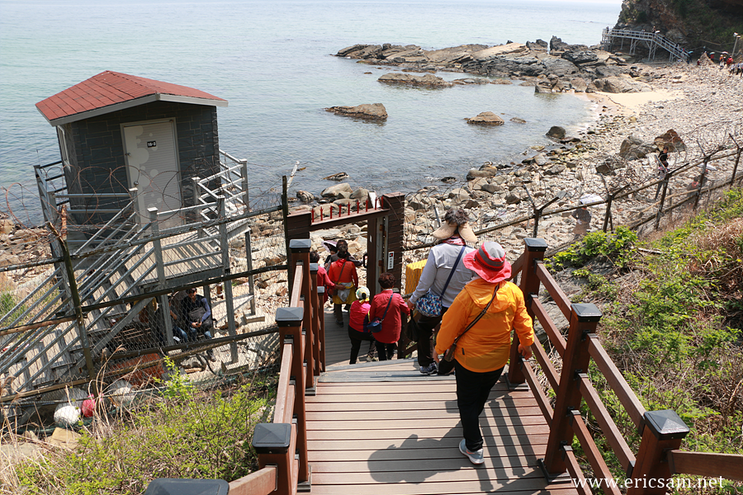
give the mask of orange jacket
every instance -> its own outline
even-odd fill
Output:
[[[523,293],[514,283],[502,281],[495,299],[485,315],[471,328],[464,334],[458,342],[454,357],[465,368],[474,372],[484,372],[496,370],[505,366],[508,360],[511,341],[511,328],[515,329],[522,345],[529,346],[535,342],[532,321],[526,310]],[[495,285],[478,278],[466,285],[443,316],[441,328],[436,341],[436,353],[442,354],[450,347],[456,337],[462,333],[470,322],[476,318],[492,298]]]

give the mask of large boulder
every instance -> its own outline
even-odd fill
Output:
[[[305,203],[310,203],[315,200],[315,198],[313,194],[307,191],[302,190],[298,190],[296,194],[297,199]]]
[[[494,177],[498,171],[498,167],[494,166],[489,162],[487,162],[478,169],[470,169],[466,177],[468,181],[481,177]]]
[[[587,82],[581,77],[575,77],[570,80],[570,83],[573,89],[577,92],[584,92],[587,90],[588,86]]]
[[[586,50],[576,50],[574,51],[567,51],[561,54],[561,58],[565,59],[577,65],[592,63],[598,62],[598,55],[592,51]]]
[[[436,88],[441,87],[449,87],[454,85],[450,82],[447,82],[442,78],[432,74],[416,75],[405,73],[389,73],[381,76],[377,81],[388,84],[402,84],[414,86],[432,87]]]
[[[485,111],[487,112],[482,112],[475,117],[464,119],[470,124],[482,125],[491,126],[496,126],[503,125],[504,121],[502,118],[490,111]]]
[[[619,156],[627,160],[633,160],[646,157],[648,154],[656,151],[656,145],[646,143],[636,136],[630,135],[628,138],[624,139],[620,146]]]
[[[337,106],[325,108],[326,111],[340,115],[371,120],[386,120],[388,116],[386,109],[382,103],[376,103],[372,104],[363,104],[355,106]]]
[[[359,188],[353,191],[349,197],[353,200],[358,200],[361,205],[365,204],[369,196],[369,190],[360,186]]]
[[[605,176],[616,175],[616,169],[626,168],[626,161],[620,157],[616,155],[612,155],[607,157],[597,164],[595,168],[597,173]]]
[[[333,200],[338,199],[349,198],[353,191],[352,187],[347,183],[341,183],[329,187],[322,191],[321,196],[324,198],[329,198]]]
[[[659,136],[654,139],[654,143],[658,149],[662,149],[664,146],[668,146],[669,152],[683,151],[687,150],[685,144],[676,131],[670,128],[667,132]]]
[[[577,66],[568,60],[556,57],[548,57],[543,60],[541,65],[546,73],[553,74],[559,77],[570,76],[568,75],[576,74],[580,71]]]
[[[554,140],[559,140],[564,139],[566,135],[566,131],[563,127],[557,126],[552,126],[546,134],[547,137]]]
[[[350,46],[340,50],[336,54],[336,56],[341,57],[346,57],[358,52],[360,52],[369,46],[371,46],[367,44],[357,44]]]
[[[527,41],[526,44],[527,48],[528,48],[533,51],[547,51],[549,48],[549,44],[545,41],[541,39],[538,39],[534,42]]]
[[[595,80],[594,83],[599,90],[610,93],[624,93],[647,92],[652,90],[651,85],[638,81],[634,80],[628,76],[614,76]]]

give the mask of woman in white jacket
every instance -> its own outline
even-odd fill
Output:
[[[462,288],[473,279],[474,273],[463,265],[462,258],[468,253],[474,250],[477,238],[468,223],[468,214],[463,209],[451,209],[446,212],[443,225],[431,234],[440,242],[431,249],[417,286],[408,303],[411,309],[415,308],[417,303],[429,290],[441,298],[442,309],[440,316],[426,316],[421,314],[418,323],[418,336],[417,340],[418,358],[421,373],[427,375],[437,372],[437,367],[432,355],[433,347],[432,337],[444,314]],[[451,366],[438,370],[441,375],[451,371]]]

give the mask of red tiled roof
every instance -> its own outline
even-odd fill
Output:
[[[105,71],[80,83],[41,101],[35,105],[45,118],[53,125],[82,119],[157,100],[176,101],[217,106],[226,106],[227,101],[197,89],[111,71]],[[133,101],[144,97],[142,102]],[[63,118],[65,122],[54,122]]]

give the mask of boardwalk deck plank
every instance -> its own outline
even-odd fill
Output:
[[[381,363],[366,363],[364,355],[355,366],[348,366],[350,344],[345,328],[336,327],[332,314],[326,313],[326,321],[330,322],[326,337],[327,370],[316,385],[316,395],[307,397],[308,456],[312,470],[312,494],[317,495],[362,495],[471,494],[480,493],[573,495],[577,493],[567,477],[549,483],[544,478],[536,463],[545,453],[549,429],[529,389],[509,391],[504,383],[498,383],[493,390],[480,422],[485,442],[485,465],[475,467],[457,449],[462,434],[456,402],[456,384],[453,377],[423,377],[417,370],[417,363],[412,360],[393,360]],[[362,354],[368,348],[362,344]]]

